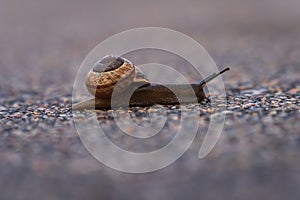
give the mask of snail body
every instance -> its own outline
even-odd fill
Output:
[[[174,105],[182,103],[199,103],[206,99],[208,100],[203,90],[206,83],[229,69],[227,68],[218,73],[213,74],[198,83],[190,84],[168,84],[164,85],[155,83],[150,83],[146,76],[142,72],[141,70],[128,60],[124,58],[115,56],[106,56],[97,62],[89,72],[86,79],[86,86],[88,90],[95,98],[77,104],[73,106],[73,110],[96,109],[110,109],[113,104],[119,106],[126,106],[126,98],[127,99],[130,107],[137,106],[145,107],[146,106],[150,106],[155,104],[168,105]]]

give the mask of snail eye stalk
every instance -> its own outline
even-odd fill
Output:
[[[224,69],[217,73],[214,73],[210,75],[204,79],[199,82],[199,85],[203,85],[211,81],[212,80],[225,72],[230,70],[231,69],[227,67],[227,68]]]

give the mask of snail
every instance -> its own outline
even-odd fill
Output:
[[[96,98],[81,102],[73,106],[73,110],[96,109],[110,109],[112,106],[112,96],[116,94],[117,103],[118,106],[126,105],[126,101],[122,102],[121,100],[127,95],[127,103],[130,107],[137,106],[144,107],[156,104],[167,105],[174,105],[182,103],[196,103],[201,102],[205,99],[209,101],[205,94],[203,89],[206,84],[207,83],[229,69],[229,67],[217,73],[214,73],[197,83],[187,84],[172,84],[164,85],[156,83],[151,83],[139,68],[135,66],[132,62],[122,57],[110,55],[108,55],[99,60],[88,73],[86,80],[86,84],[87,90]],[[196,100],[191,98],[196,96]]]

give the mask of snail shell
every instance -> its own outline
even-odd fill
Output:
[[[97,98],[104,99],[110,99],[115,88],[120,93],[125,91],[128,86],[135,82],[140,82],[144,85],[150,84],[147,78],[141,71],[141,70],[134,66],[132,62],[124,58],[110,55],[108,55],[98,61],[89,72],[86,79],[86,86],[88,90],[91,94]]]
[[[171,84],[165,85],[150,83],[146,76],[142,72],[139,68],[135,67],[133,63],[126,59],[121,57],[109,55],[99,60],[88,73],[86,80],[86,85],[88,90],[95,98],[77,104],[73,106],[73,110],[96,109],[107,109],[111,108],[112,99],[111,98],[114,90],[116,90],[121,100],[118,105],[121,106],[126,105],[126,102],[122,102],[123,97],[130,93],[131,89],[134,91],[130,97],[129,106],[150,106],[155,104],[170,105],[185,103],[199,103],[205,99],[209,100],[204,93],[203,88],[207,83],[215,78],[229,69],[229,67],[217,73],[214,73],[197,83],[189,84]]]

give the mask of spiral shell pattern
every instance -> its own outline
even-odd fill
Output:
[[[99,60],[89,72],[86,79],[86,85],[89,92],[94,96],[98,98],[106,99],[110,99],[115,88],[118,92],[122,92],[134,81],[136,74],[136,70],[133,64],[128,60],[121,57],[111,56],[106,56]]]

